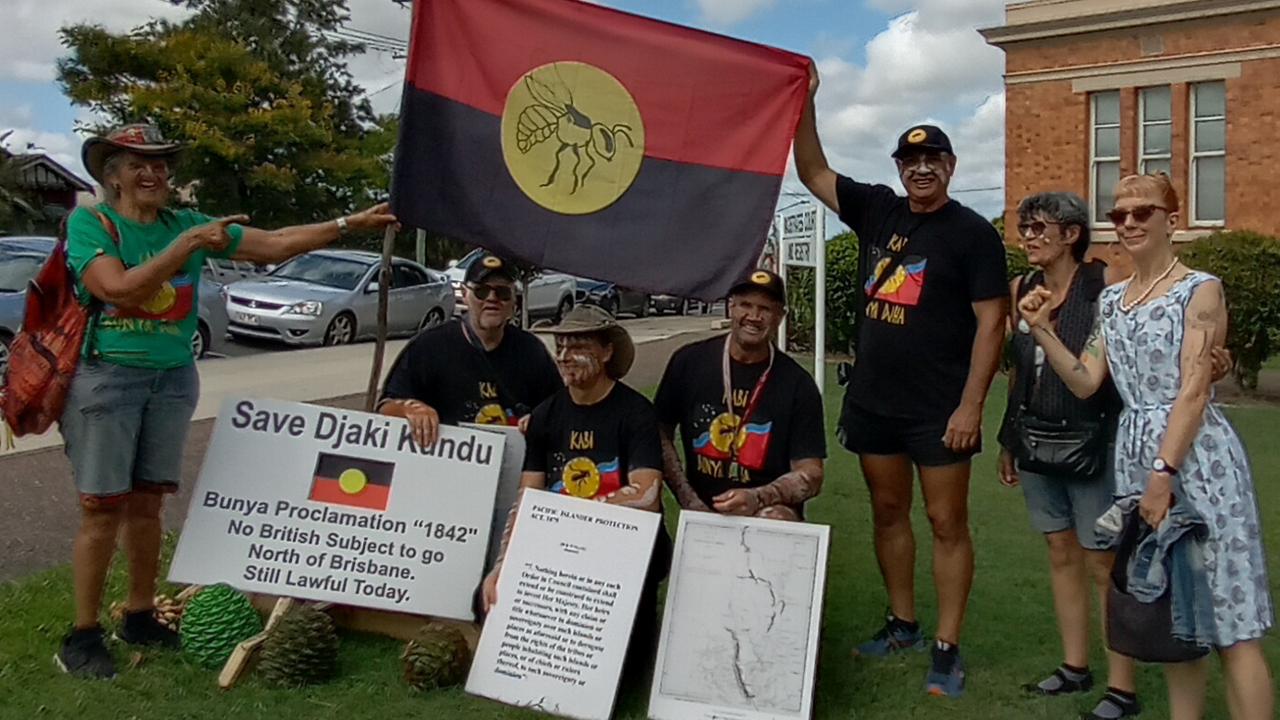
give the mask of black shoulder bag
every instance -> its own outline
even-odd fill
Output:
[[[1029,412],[1033,391],[1039,380],[1039,374],[1033,360],[1028,368],[1019,368],[1020,372],[1027,372],[1023,382],[1023,396],[1018,411],[1016,430],[1016,441],[1012,449],[1020,469],[1039,474],[1053,476],[1069,476],[1083,479],[1097,477],[1106,468],[1107,426],[1099,421],[1065,420],[1047,420],[1036,417]],[[1025,280],[1018,289],[1020,297],[1028,291]]]

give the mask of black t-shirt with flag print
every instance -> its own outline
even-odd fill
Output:
[[[385,382],[382,399],[417,399],[436,409],[442,423],[454,425],[464,422],[513,425],[563,386],[554,362],[542,341],[530,333],[515,327],[506,327],[501,343],[489,352],[470,341],[462,326],[463,320],[455,320],[418,334],[400,353]]]
[[[860,329],[858,352],[846,400],[872,413],[888,417],[945,421],[958,407],[967,378],[977,322],[971,304],[1008,295],[1005,250],[999,234],[988,220],[954,200],[933,213],[912,213],[907,200],[885,185],[867,185],[840,175],[836,188],[841,218],[859,237],[863,276],[858,280],[868,295],[897,254],[903,260],[867,301]]]
[[[732,360],[730,374],[733,393],[732,413],[726,406],[723,387],[723,353],[727,337],[721,336],[687,345],[672,355],[654,399],[659,422],[680,429],[685,458],[686,476],[700,499],[710,507],[715,496],[732,489],[760,487],[791,471],[792,461],[827,457],[822,400],[812,377],[789,356],[779,352],[755,407],[743,426],[742,418],[758,381],[769,363],[744,364]]]
[[[663,470],[661,450],[654,407],[645,397],[623,383],[617,383],[603,399],[591,405],[579,405],[572,400],[567,389],[562,389],[534,410],[526,432],[525,472],[546,472],[546,487],[553,492],[589,499],[609,494],[628,484],[628,472],[641,469]]]

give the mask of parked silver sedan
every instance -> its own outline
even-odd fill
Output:
[[[378,254],[348,250],[323,250],[304,254],[283,264],[264,276],[232,283],[225,288],[228,331],[233,338],[253,338],[279,341],[292,345],[338,345],[376,336]],[[391,335],[406,335],[440,324],[453,315],[454,297],[448,278],[419,264],[396,258],[392,265],[392,283],[388,293],[388,330]]]

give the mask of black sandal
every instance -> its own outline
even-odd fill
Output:
[[[1071,679],[1064,672],[1062,667],[1055,669],[1050,677],[1039,683],[1029,683],[1022,686],[1024,691],[1031,694],[1050,697],[1085,692],[1091,689],[1093,685],[1092,673],[1086,672],[1078,679]],[[1058,684],[1054,689],[1048,689],[1041,685],[1048,680],[1057,680]]]

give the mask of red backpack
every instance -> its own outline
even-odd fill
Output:
[[[85,333],[91,319],[95,321],[103,304],[94,297],[86,308],[76,296],[74,275],[68,266],[65,222],[57,244],[34,279],[28,285],[22,326],[12,343],[0,398],[4,421],[15,435],[42,434],[60,418],[69,388],[82,353]],[[118,249],[119,233],[113,222],[97,209],[89,208],[101,221]]]

